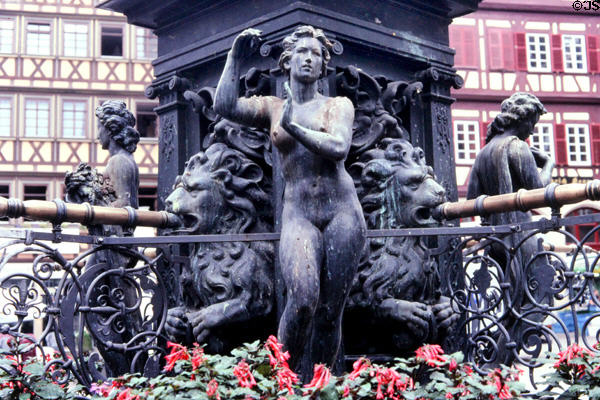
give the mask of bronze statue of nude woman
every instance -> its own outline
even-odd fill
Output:
[[[286,304],[279,323],[278,336],[290,353],[292,368],[298,369],[303,356],[309,365],[323,363],[332,366],[336,359],[341,341],[341,322],[343,311],[365,242],[366,226],[353,181],[343,165],[351,145],[354,108],[350,100],[344,97],[327,97],[318,93],[318,80],[325,70],[330,57],[331,44],[321,30],[308,26],[301,26],[283,40],[283,49],[279,62],[280,68],[289,75],[286,100],[271,96],[239,98],[240,63],[257,49],[261,32],[254,29],[247,29],[236,38],[230,51],[216,91],[214,106],[216,112],[231,120],[245,125],[269,129],[271,140],[280,152],[283,178],[285,182],[279,255],[282,274],[286,289]]]

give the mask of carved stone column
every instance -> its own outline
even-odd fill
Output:
[[[159,211],[164,209],[164,201],[171,191],[177,175],[182,172],[189,153],[187,143],[188,138],[195,137],[195,141],[199,141],[197,132],[191,133],[187,115],[190,104],[183,97],[183,91],[190,87],[188,81],[176,76],[171,77],[154,83],[146,89],[146,96],[151,99],[159,97],[160,105],[154,109],[160,120],[159,141],[159,164],[157,194]]]
[[[438,182],[444,187],[448,201],[458,201],[456,178],[453,127],[451,115],[451,104],[455,101],[450,95],[450,88],[460,89],[463,84],[463,79],[452,69],[437,67],[431,67],[416,74],[417,79],[424,85],[420,103],[416,105],[416,113],[411,113],[411,119],[414,114],[418,120],[411,120],[411,128],[418,128],[411,132],[411,139],[415,145],[421,146],[424,150],[428,165],[432,166],[436,175]],[[457,262],[462,263],[462,258],[460,252],[451,260],[451,250],[457,247],[459,239],[451,236],[441,236],[431,239],[430,248],[437,248],[439,253],[438,260],[440,267],[447,266]],[[449,351],[457,351],[461,349],[465,336],[462,332],[455,331],[453,335],[447,338],[444,347]],[[454,286],[460,285],[460,277],[450,276],[447,269],[439,268],[442,282],[450,282]],[[459,220],[449,221],[449,225],[459,225]],[[442,290],[446,289],[444,284]]]
[[[159,97],[159,106],[153,110],[158,114],[160,124],[159,137],[159,165],[157,189],[158,205],[158,210],[164,210],[166,197],[171,193],[176,177],[182,172],[190,151],[187,141],[194,140],[199,143],[199,136],[196,130],[197,126],[190,123],[190,103],[183,98],[183,92],[190,87],[190,82],[175,75],[167,79],[158,80],[146,89],[145,93],[148,98],[152,99]],[[163,250],[164,257],[159,261],[158,270],[166,284],[168,295],[168,307],[174,307],[180,305],[182,301],[182,295],[179,283],[179,277],[184,266],[189,261],[187,245],[168,245]],[[199,151],[199,145],[194,146]]]
[[[448,201],[456,201],[458,197],[457,191],[454,155],[453,131],[450,106],[455,101],[450,95],[450,86],[459,89],[463,84],[462,78],[456,74],[454,70],[432,67],[416,73],[416,78],[423,83],[422,102],[415,107],[422,108],[412,115],[421,115],[423,119],[421,134],[411,134],[419,137],[411,137],[414,145],[423,146],[427,159],[427,164],[433,167],[439,181],[446,190]]]

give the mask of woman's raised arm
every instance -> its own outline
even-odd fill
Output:
[[[253,97],[249,99],[239,98],[239,87],[241,62],[256,51],[260,43],[260,37],[261,31],[254,29],[247,29],[237,36],[227,57],[226,63],[215,93],[214,108],[215,112],[228,119],[235,122],[250,126],[261,127],[267,127],[269,123],[269,111],[265,100],[257,97]]]

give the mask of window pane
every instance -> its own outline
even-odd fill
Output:
[[[547,35],[543,34],[528,34],[527,36],[529,45],[527,48],[528,66],[528,70],[532,71],[549,72],[550,70],[548,61],[550,57],[549,54],[549,50],[547,45],[548,41]]]
[[[0,19],[0,53],[13,53],[14,33],[14,21],[6,19]]]
[[[11,136],[11,99],[0,99],[0,136]]]
[[[122,47],[123,38],[122,27],[111,27],[103,26],[101,29],[101,55],[106,56],[123,56],[123,45]]]
[[[83,57],[88,56],[88,24],[79,24],[65,23],[64,28],[64,56]]]
[[[24,200],[46,200],[47,186],[43,185],[24,185]]]
[[[28,23],[27,27],[26,42],[26,48],[27,54],[36,55],[50,55],[50,24],[38,23]]]
[[[62,137],[67,138],[86,138],[85,123],[86,114],[85,110],[86,102],[82,101],[63,101],[63,112]]]
[[[567,147],[569,163],[576,166],[579,165],[589,165],[590,156],[589,149],[589,129],[588,125],[582,124],[567,124],[567,141],[570,145]]]
[[[136,30],[136,57],[139,59],[152,59],[157,57],[157,38],[150,30],[138,27]]]
[[[585,37],[582,35],[562,35],[564,68],[565,72],[582,73],[587,73],[585,45]]]
[[[49,137],[49,101],[42,99],[27,99],[25,103],[25,137]]]
[[[480,146],[479,129],[479,122],[455,121],[454,126],[456,157],[457,162],[463,162],[472,163],[475,159]]]

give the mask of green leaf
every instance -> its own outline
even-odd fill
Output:
[[[65,393],[63,389],[56,385],[45,381],[41,381],[34,384],[32,388],[37,395],[44,399],[50,400],[53,399],[64,399]]]
[[[585,392],[588,388],[588,386],[587,385],[575,384],[571,386],[570,386],[568,390],[571,393],[585,393]]]
[[[596,387],[591,388],[588,393],[590,400],[596,400],[600,399],[600,386],[596,386]]]
[[[44,367],[40,364],[36,363],[32,363],[28,365],[27,365],[23,368],[24,372],[28,373],[32,375],[40,376],[44,374]]]
[[[330,383],[330,384],[323,388],[320,393],[320,400],[338,400],[338,394],[336,388],[335,383]]]
[[[450,354],[450,357],[455,359],[458,364],[459,364],[463,363],[464,359],[464,354],[461,352],[458,352]]]

